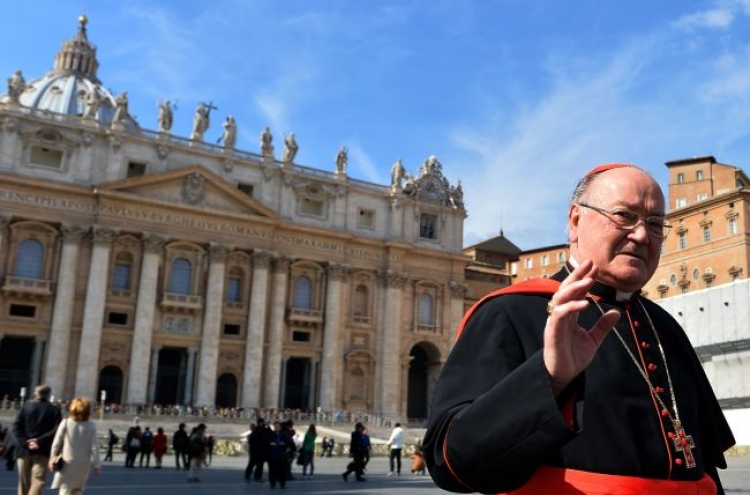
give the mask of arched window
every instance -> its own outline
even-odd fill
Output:
[[[312,283],[309,277],[303,275],[295,278],[294,285],[294,290],[293,307],[300,309],[312,309]]]
[[[419,325],[434,325],[434,310],[433,297],[428,294],[422,294],[419,299]]]
[[[169,287],[168,291],[172,293],[189,295],[191,291],[190,291],[192,276],[192,266],[189,260],[184,258],[177,258],[172,263]]]
[[[227,281],[226,302],[233,303],[237,303],[241,302],[242,290],[241,292],[242,283],[240,276],[230,276]]]
[[[360,319],[366,320],[369,315],[369,291],[367,286],[363,284],[359,284],[355,289],[353,305],[353,312],[355,320]]]
[[[41,279],[43,271],[44,248],[41,242],[34,239],[26,239],[19,244],[18,250],[14,267],[14,276],[32,279]]]

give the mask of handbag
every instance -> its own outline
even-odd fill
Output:
[[[51,462],[52,470],[56,472],[62,471],[65,465],[65,462],[62,455],[62,451],[65,443],[65,439],[67,436],[67,420],[65,420],[65,424],[63,440],[63,444],[60,448],[59,452],[52,457]]]

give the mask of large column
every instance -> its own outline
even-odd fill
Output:
[[[31,376],[31,384],[34,386],[40,382],[42,362],[42,358],[47,340],[41,337],[35,337],[32,357]]]
[[[272,259],[269,253],[258,251],[253,254],[253,267],[252,284],[250,296],[250,308],[247,323],[247,335],[245,347],[245,357],[243,375],[243,385],[240,405],[245,408],[261,407],[261,384],[265,327],[266,316],[269,267]]]
[[[400,346],[402,326],[401,321],[401,310],[403,295],[403,288],[407,280],[404,275],[393,272],[386,272],[381,275],[381,283],[384,287],[383,312],[380,316],[378,328],[378,354],[377,385],[375,407],[376,411],[386,417],[396,417],[400,414],[399,407],[401,392],[400,374],[401,364],[401,351]]]
[[[155,399],[156,383],[158,368],[159,361],[158,359],[161,346],[154,346],[151,350],[150,370],[149,374],[148,383],[148,388],[147,403],[154,403]]]
[[[224,292],[227,248],[213,244],[209,250],[210,261],[208,279],[206,290],[205,305],[200,354],[196,405],[200,406],[207,405],[214,405],[215,401],[220,337],[222,312],[224,304]]]
[[[71,331],[77,274],[77,260],[80,248],[80,243],[85,231],[80,227],[63,225],[61,229],[63,237],[60,262],[57,278],[49,342],[49,348],[53,352],[47,352],[44,378],[43,382],[50,386],[52,391],[61,398],[65,398],[65,390]]]
[[[275,259],[271,293],[271,303],[270,328],[268,342],[268,352],[265,364],[264,383],[264,393],[263,406],[270,408],[280,407],[280,391],[284,322],[284,316],[286,308],[286,299],[288,279],[288,270],[291,260],[284,258]]]
[[[92,232],[92,240],[93,244],[87,288],[83,322],[77,366],[75,389],[75,396],[96,400],[97,396],[96,391],[98,376],[99,357],[106,298],[108,291],[107,283],[109,262],[113,232],[105,229],[97,229]]]
[[[197,348],[193,347],[187,348],[188,358],[186,372],[186,376],[183,405],[189,405],[193,403],[193,395],[195,372],[195,360],[197,352]]]
[[[136,311],[132,344],[130,354],[130,364],[128,376],[127,402],[133,404],[146,403],[147,399],[149,370],[150,366],[149,362],[150,356],[157,296],[159,265],[164,243],[163,239],[157,236],[148,236],[142,241],[143,257],[137,295]]]
[[[8,226],[10,225],[11,219],[9,216],[4,215],[0,215],[0,266],[5,266],[8,254],[8,250],[6,246],[8,235]]]
[[[339,351],[340,331],[342,326],[341,303],[342,281],[346,273],[346,267],[331,264],[327,268],[327,287],[325,307],[325,317],[323,339],[323,350],[321,372],[321,391],[319,404],[323,409],[332,410],[338,407],[336,393],[341,383],[341,365],[342,357]]]

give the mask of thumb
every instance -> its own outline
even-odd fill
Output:
[[[621,313],[615,309],[611,309],[605,313],[589,331],[589,335],[598,348],[600,346],[604,339],[616,324],[621,317]]]

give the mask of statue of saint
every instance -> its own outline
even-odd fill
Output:
[[[20,69],[17,69],[9,79],[8,77],[8,96],[11,102],[18,103],[21,95],[26,88],[25,80]]]
[[[123,92],[121,95],[116,98],[116,105],[115,112],[113,118],[113,122],[123,122],[128,115],[128,101],[127,92]]]
[[[102,99],[96,87],[93,87],[86,95],[86,109],[84,115],[85,118],[90,118],[95,119],[97,115],[98,110],[101,104]]]
[[[282,162],[291,164],[293,161],[298,151],[298,146],[295,139],[294,133],[290,133],[289,135],[285,137],[285,147],[284,152],[282,158]]]
[[[225,148],[229,149],[231,148],[235,148],[236,143],[237,129],[236,123],[234,117],[230,115],[226,119],[223,125],[223,134],[221,139]]]
[[[205,104],[201,103],[196,107],[193,123],[193,131],[191,135],[191,140],[203,140],[203,136],[210,124],[209,110]]]
[[[265,127],[264,131],[262,132],[260,137],[261,141],[261,152],[263,156],[269,155],[273,155],[273,149],[272,142],[273,138],[271,133],[269,127]]]
[[[164,103],[159,102],[158,121],[158,128],[159,132],[170,132],[173,124],[173,112],[170,100],[166,100]]]
[[[338,175],[342,175],[346,174],[346,169],[348,161],[348,152],[346,147],[341,147],[336,157],[336,172]]]
[[[400,157],[392,166],[391,175],[391,185],[400,188],[402,187],[402,182],[405,176],[406,172]]]

